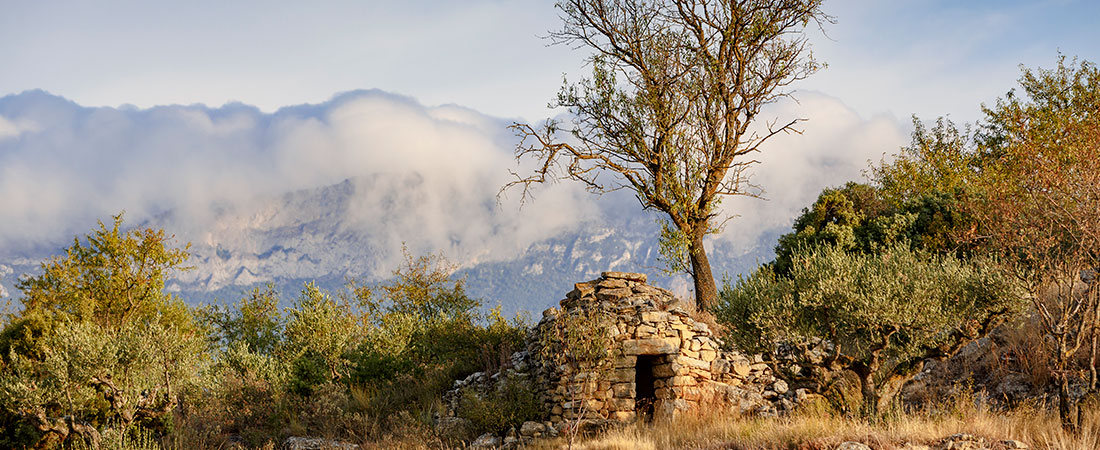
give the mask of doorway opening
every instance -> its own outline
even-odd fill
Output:
[[[656,393],[654,368],[658,363],[659,355],[638,355],[635,370],[635,409],[637,420],[643,422],[651,422],[653,418],[654,408],[656,401]]]

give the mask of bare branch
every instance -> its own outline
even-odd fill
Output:
[[[558,3],[564,27],[550,34],[553,42],[591,50],[592,76],[562,87],[553,106],[567,109],[571,117],[568,125],[551,120],[539,126],[516,123],[511,128],[520,139],[515,152],[516,160],[537,162],[532,171],[512,174],[513,178],[499,193],[522,186],[521,204],[529,199],[534,185],[561,180],[578,181],[595,194],[630,188],[643,206],[665,212],[681,233],[689,237],[697,294],[705,307],[717,294],[701,240],[714,229],[709,223],[718,216],[717,201],[722,196],[741,195],[759,198],[758,188],[750,183],[748,169],[758,162],[744,156],[762,150],[764,142],[781,133],[799,133],[795,126],[804,119],[771,119],[762,135],[751,131],[763,107],[791,95],[785,88],[815,72],[821,66],[814,60],[804,31],[811,22],[819,27],[833,19],[820,11],[821,1],[763,0],[712,1],[692,0],[563,0]]]

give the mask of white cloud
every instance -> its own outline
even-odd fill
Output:
[[[457,261],[467,263],[509,259],[522,253],[529,245],[606,214],[630,214],[638,206],[628,195],[591,196],[578,183],[560,183],[538,188],[536,200],[520,209],[516,192],[497,205],[496,193],[516,166],[511,154],[515,139],[505,127],[508,122],[457,106],[426,107],[411,99],[377,91],[346,93],[322,104],[287,107],[269,115],[241,103],[213,109],[202,106],[165,106],[150,108],[85,108],[39,91],[0,99],[0,112],[8,123],[45,124],[17,139],[0,140],[0,247],[10,251],[22,245],[57,245],[124,209],[131,224],[147,220],[202,248],[208,264],[220,264],[214,255],[219,245],[239,253],[261,254],[274,248],[277,238],[253,236],[281,232],[336,214],[339,228],[292,238],[298,245],[320,249],[339,236],[354,235],[362,248],[317,250],[325,262],[236,261],[254,274],[268,273],[276,263],[294,267],[300,276],[316,276],[309,267],[344,267],[351,273],[381,274],[395,267],[402,241],[416,254],[441,251]],[[868,161],[894,151],[906,141],[906,127],[889,115],[863,119],[834,97],[803,92],[799,102],[774,106],[768,113],[780,117],[806,117],[803,134],[776,137],[765,146],[753,179],[766,190],[767,201],[744,198],[727,199],[723,208],[737,216],[717,239],[744,249],[755,245],[763,233],[787,226],[821,189],[859,178]],[[348,179],[347,194],[286,200],[283,196],[294,191],[328,189]],[[216,285],[260,275],[240,274],[226,262]],[[380,253],[376,262],[349,262],[368,248]],[[333,204],[309,204],[319,198]]]
[[[26,132],[32,132],[38,129],[38,126],[32,122],[26,121],[13,122],[0,115],[0,141],[7,139],[14,139]]]
[[[200,102],[215,105],[238,99],[270,112],[284,105],[320,101],[332,93],[370,85],[413,96],[430,105],[457,102],[499,115],[539,117],[560,85],[561,72],[579,69],[584,54],[563,46],[547,49],[541,36],[561,25],[551,0],[468,0],[460,2],[435,0],[339,0],[320,3],[279,0],[227,2],[222,1],[93,3],[66,0],[47,6],[29,2],[16,5],[6,1],[0,20],[0,57],[7,69],[0,72],[0,95],[32,88],[48,89],[89,105],[117,105],[124,101],[145,107],[159,104]]]
[[[752,182],[764,189],[764,200],[743,197],[731,198],[723,201],[723,209],[727,214],[740,216],[729,221],[723,233],[715,238],[741,247],[748,246],[758,241],[762,233],[790,226],[801,210],[815,200],[821,189],[838,186],[849,181],[865,181],[863,173],[871,161],[877,163],[882,157],[892,155],[909,140],[910,127],[891,115],[879,115],[869,118],[861,117],[838,99],[814,91],[797,94],[800,103],[787,102],[773,106],[765,112],[764,117],[807,118],[799,126],[801,134],[778,135],[765,143],[756,159],[760,161],[752,170]]]
[[[288,192],[334,185],[346,179],[359,180],[340,221],[350,232],[367,233],[392,255],[404,240],[416,252],[443,250],[455,259],[500,259],[523,250],[528,244],[575,225],[581,217],[594,215],[593,201],[578,186],[567,184],[546,187],[533,207],[497,206],[495,194],[508,179],[513,139],[504,122],[458,106],[426,107],[411,99],[377,91],[347,93],[321,104],[284,108],[270,115],[240,104],[214,109],[201,106],[163,106],[146,109],[85,108],[38,91],[0,99],[0,110],[17,120],[29,120],[49,125],[18,140],[0,141],[0,198],[6,199],[0,214],[0,246],[56,243],[89,229],[92,223],[125,209],[130,224],[171,211],[172,223],[163,225],[184,240],[203,242],[222,217],[218,211],[246,214],[257,200],[271,199]]]

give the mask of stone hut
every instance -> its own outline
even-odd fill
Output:
[[[614,272],[604,272],[600,279],[577,284],[560,303],[561,308],[547,310],[528,343],[529,354],[553,354],[540,347],[562,344],[546,337],[553,334],[555,323],[571,315],[585,314],[601,316],[608,346],[601,364],[566,363],[542,361],[540,390],[550,412],[550,421],[555,423],[578,418],[615,420],[627,422],[639,419],[670,417],[706,404],[730,407],[742,411],[769,407],[758,385],[774,382],[766,366],[737,353],[723,352],[721,343],[705,323],[696,321],[669,291],[646,285],[645,274]]]
[[[736,352],[722,350],[722,344],[706,324],[695,320],[671,292],[647,285],[645,274],[604,272],[599,279],[576,284],[557,308],[548,309],[528,337],[526,349],[511,356],[511,366],[494,375],[478,373],[456,383],[456,388],[446,398],[451,406],[461,389],[489,389],[505,377],[521,377],[532,383],[548,414],[549,426],[574,420],[627,422],[666,418],[698,408],[725,408],[745,414],[775,414],[777,401],[787,394],[787,384],[774,378],[764,363]],[[568,357],[568,339],[562,335],[562,324],[576,317],[594,317],[598,319],[587,333],[604,347],[598,360],[582,360]]]

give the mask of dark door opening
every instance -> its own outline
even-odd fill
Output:
[[[639,355],[637,358],[635,380],[635,404],[637,420],[644,422],[649,422],[653,419],[654,407],[656,400],[654,367],[658,362],[659,355]]]

